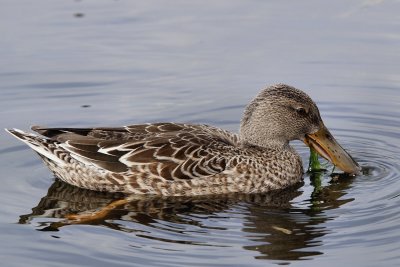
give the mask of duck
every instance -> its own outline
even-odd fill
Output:
[[[130,195],[191,196],[237,193],[261,193],[288,188],[302,182],[304,171],[301,157],[289,143],[294,140],[302,141],[344,172],[355,175],[360,173],[361,167],[339,144],[323,123],[318,107],[312,99],[300,89],[284,84],[275,84],[262,89],[254,99],[246,106],[240,124],[239,134],[205,124],[172,123],[174,122],[138,124],[120,127],[72,128],[51,128],[40,126],[32,126],[33,134],[16,129],[5,129],[12,135],[26,144],[39,154],[43,161],[56,177],[67,183],[78,187],[97,191],[120,192]]]

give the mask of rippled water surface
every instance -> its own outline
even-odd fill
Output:
[[[236,131],[244,106],[266,84],[284,82],[303,89],[317,102],[326,125],[341,143],[363,167],[363,175],[345,178],[327,164],[328,172],[304,175],[304,183],[300,188],[260,195],[235,195],[201,198],[136,198],[127,203],[117,202],[122,196],[82,190],[57,181],[31,149],[3,132],[0,136],[1,185],[0,190],[0,265],[9,266],[263,266],[285,264],[296,266],[400,266],[400,1],[395,1],[196,1],[65,1],[0,1],[0,59],[0,121],[2,127],[27,129],[34,124],[75,127],[96,126],[115,126],[146,122],[169,121],[205,123]],[[86,214],[108,206],[113,202],[116,207],[94,221],[71,222],[65,218],[70,214]],[[307,166],[309,151],[300,142],[293,142]]]

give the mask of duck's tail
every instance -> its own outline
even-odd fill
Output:
[[[64,162],[58,157],[54,154],[54,149],[57,145],[51,140],[45,137],[40,136],[35,134],[25,132],[21,130],[17,129],[5,129],[6,131],[18,139],[26,144],[30,147],[41,156],[53,161],[58,164],[63,164]]]

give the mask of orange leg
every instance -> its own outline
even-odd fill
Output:
[[[67,222],[70,224],[77,224],[90,223],[90,222],[98,220],[103,219],[113,210],[118,207],[123,205],[129,202],[128,199],[121,199],[112,202],[106,206],[97,211],[87,214],[74,214],[66,215],[66,218],[71,221]]]

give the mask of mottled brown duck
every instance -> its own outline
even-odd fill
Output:
[[[347,173],[356,174],[360,171],[360,167],[352,158],[336,141],[324,125],[317,107],[308,95],[296,88],[281,83],[263,89],[247,106],[241,121],[239,135],[212,126],[196,124],[168,123],[156,123],[118,127],[80,128],[49,128],[36,126],[31,129],[41,135],[28,133],[15,129],[7,131],[28,145],[39,154],[52,172],[63,181],[79,187],[98,191],[121,192],[129,194],[151,194],[171,196],[189,196],[238,192],[243,193],[259,193],[288,187],[301,182],[303,174],[302,159],[288,143],[293,140],[300,140],[313,147],[322,156]]]

